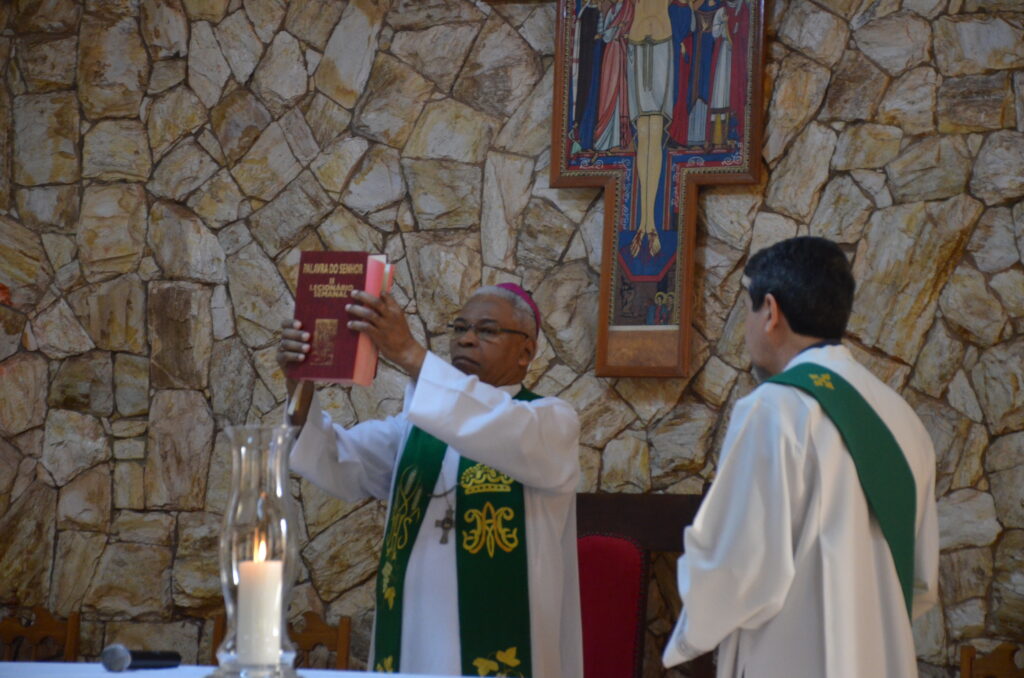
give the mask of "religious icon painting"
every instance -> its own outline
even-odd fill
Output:
[[[552,142],[551,185],[556,186],[600,186],[605,188],[605,221],[596,373],[601,376],[684,376],[688,372],[698,185],[758,182],[760,173],[764,0],[559,0]]]

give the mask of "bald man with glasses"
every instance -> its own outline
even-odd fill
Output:
[[[348,429],[333,423],[317,402],[312,382],[288,382],[293,424],[302,428],[290,458],[292,469],[329,493],[350,502],[372,497],[389,500],[389,507],[377,583],[376,619],[368,669],[379,671],[445,675],[561,677],[583,675],[575,523],[575,491],[580,473],[578,459],[579,420],[571,405],[557,398],[537,396],[521,385],[536,351],[540,314],[529,293],[509,283],[478,289],[449,324],[450,363],[429,351],[413,338],[402,310],[390,295],[354,294],[349,327],[368,335],[383,356],[410,374],[403,410],[397,416],[363,422]],[[284,322],[277,360],[283,366],[303,360],[310,350],[309,335],[296,320]]]

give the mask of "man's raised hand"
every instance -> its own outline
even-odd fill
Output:
[[[417,378],[427,350],[415,340],[409,328],[404,312],[391,295],[385,292],[380,299],[364,291],[355,291],[352,295],[353,299],[360,303],[346,305],[346,309],[355,319],[348,321],[348,327],[368,335],[378,349],[381,355],[403,368],[413,379]]]

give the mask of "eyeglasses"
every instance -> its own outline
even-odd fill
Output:
[[[457,320],[448,324],[447,327],[451,335],[456,339],[460,339],[468,332],[472,330],[481,341],[488,342],[496,342],[499,338],[501,334],[516,334],[530,339],[530,335],[522,331],[501,327],[496,322],[490,321],[483,321],[476,323],[472,323],[462,320]]]

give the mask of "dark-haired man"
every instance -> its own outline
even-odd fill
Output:
[[[535,352],[540,315],[528,293],[510,283],[477,290],[449,325],[451,365],[425,349],[411,335],[403,311],[389,294],[380,299],[357,292],[349,327],[368,334],[383,355],[412,377],[400,415],[359,424],[347,430],[334,424],[312,396],[312,383],[288,384],[297,404],[292,422],[303,426],[291,456],[291,467],[325,490],[350,502],[369,497],[390,500],[378,577],[374,641],[369,667],[378,671],[450,675],[495,675],[552,678],[583,675],[575,530],[575,489],[579,475],[577,414],[565,400],[535,396],[521,385]],[[305,359],[310,336],[294,321],[284,323],[278,358],[282,366]]]
[[[820,238],[802,237],[783,241],[752,256],[744,269],[748,311],[745,340],[755,369],[772,378],[736,403],[723,446],[717,476],[692,526],[684,532],[684,553],[678,564],[678,585],[684,608],[662,657],[667,666],[676,665],[719,646],[718,678],[904,678],[918,674],[910,621],[937,600],[938,533],[934,491],[935,456],[927,431],[906,401],[857,362],[840,342],[852,307],[854,283],[846,257],[835,244]]]

